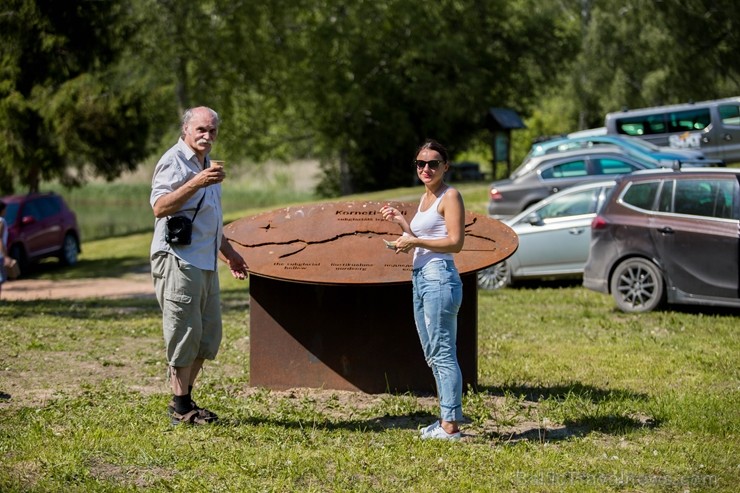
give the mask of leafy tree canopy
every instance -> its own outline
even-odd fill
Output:
[[[7,193],[19,185],[31,191],[38,190],[41,181],[56,178],[70,185],[81,183],[88,169],[92,174],[112,179],[125,170],[133,170],[147,152],[146,142],[152,129],[146,110],[147,93],[136,81],[130,81],[115,65],[135,27],[128,21],[127,2],[114,0],[102,2],[79,0],[60,2],[52,0],[7,0],[0,9],[0,81],[0,152],[5,157],[0,164],[0,188]]]
[[[441,0],[434,2],[402,0],[210,0],[195,3],[176,0],[6,0],[0,10],[0,150],[5,158],[0,166],[0,187],[6,192],[18,184],[34,190],[41,180],[59,179],[68,184],[80,183],[90,174],[112,179],[170,146],[179,132],[178,117],[187,106],[208,105],[220,112],[223,122],[217,156],[234,161],[315,157],[322,160],[325,175],[319,191],[331,195],[410,184],[414,174],[409,165],[416,147],[428,136],[442,141],[454,153],[490,139],[482,120],[490,107],[510,107],[522,114],[530,129],[513,133],[515,156],[522,157],[534,137],[603,125],[604,113],[616,109],[740,95],[740,11],[733,0]]]

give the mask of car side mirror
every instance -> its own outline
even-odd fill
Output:
[[[24,226],[32,224],[36,222],[35,218],[33,216],[29,215],[30,216],[24,216],[21,221],[21,224]]]
[[[535,212],[532,212],[526,216],[525,221],[530,224],[534,226],[540,226],[544,225],[543,219],[542,218],[539,213]]]

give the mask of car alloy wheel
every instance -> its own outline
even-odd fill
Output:
[[[663,302],[664,288],[663,276],[656,265],[646,259],[638,258],[630,258],[620,263],[615,269],[610,282],[611,292],[618,306],[622,311],[630,313],[648,312],[659,306]]]
[[[504,261],[482,270],[478,272],[478,288],[485,290],[493,290],[505,287],[511,284],[510,270],[508,262]]]

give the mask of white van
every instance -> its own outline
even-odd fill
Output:
[[[724,99],[607,113],[605,120],[607,134],[620,134],[639,137],[660,146],[667,146],[679,148],[696,148],[701,150],[707,158],[720,159],[727,163],[740,162],[740,97]]]

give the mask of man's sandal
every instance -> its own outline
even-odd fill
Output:
[[[193,409],[185,414],[180,414],[175,411],[174,410],[170,416],[171,422],[174,425],[184,424],[185,423],[195,425],[203,425],[208,424],[213,421],[208,420],[199,415],[199,410]]]
[[[198,412],[199,416],[209,422],[214,422],[218,420],[218,416],[210,410],[203,408],[198,407],[194,402],[194,410]]]
[[[206,421],[202,424],[210,423],[214,422],[218,420],[218,416],[210,410],[204,408],[200,408],[194,401],[191,401],[193,408],[190,412],[197,412],[198,417]],[[176,414],[174,401],[170,401],[167,409],[168,415],[172,420],[174,424],[175,420],[174,415]]]

